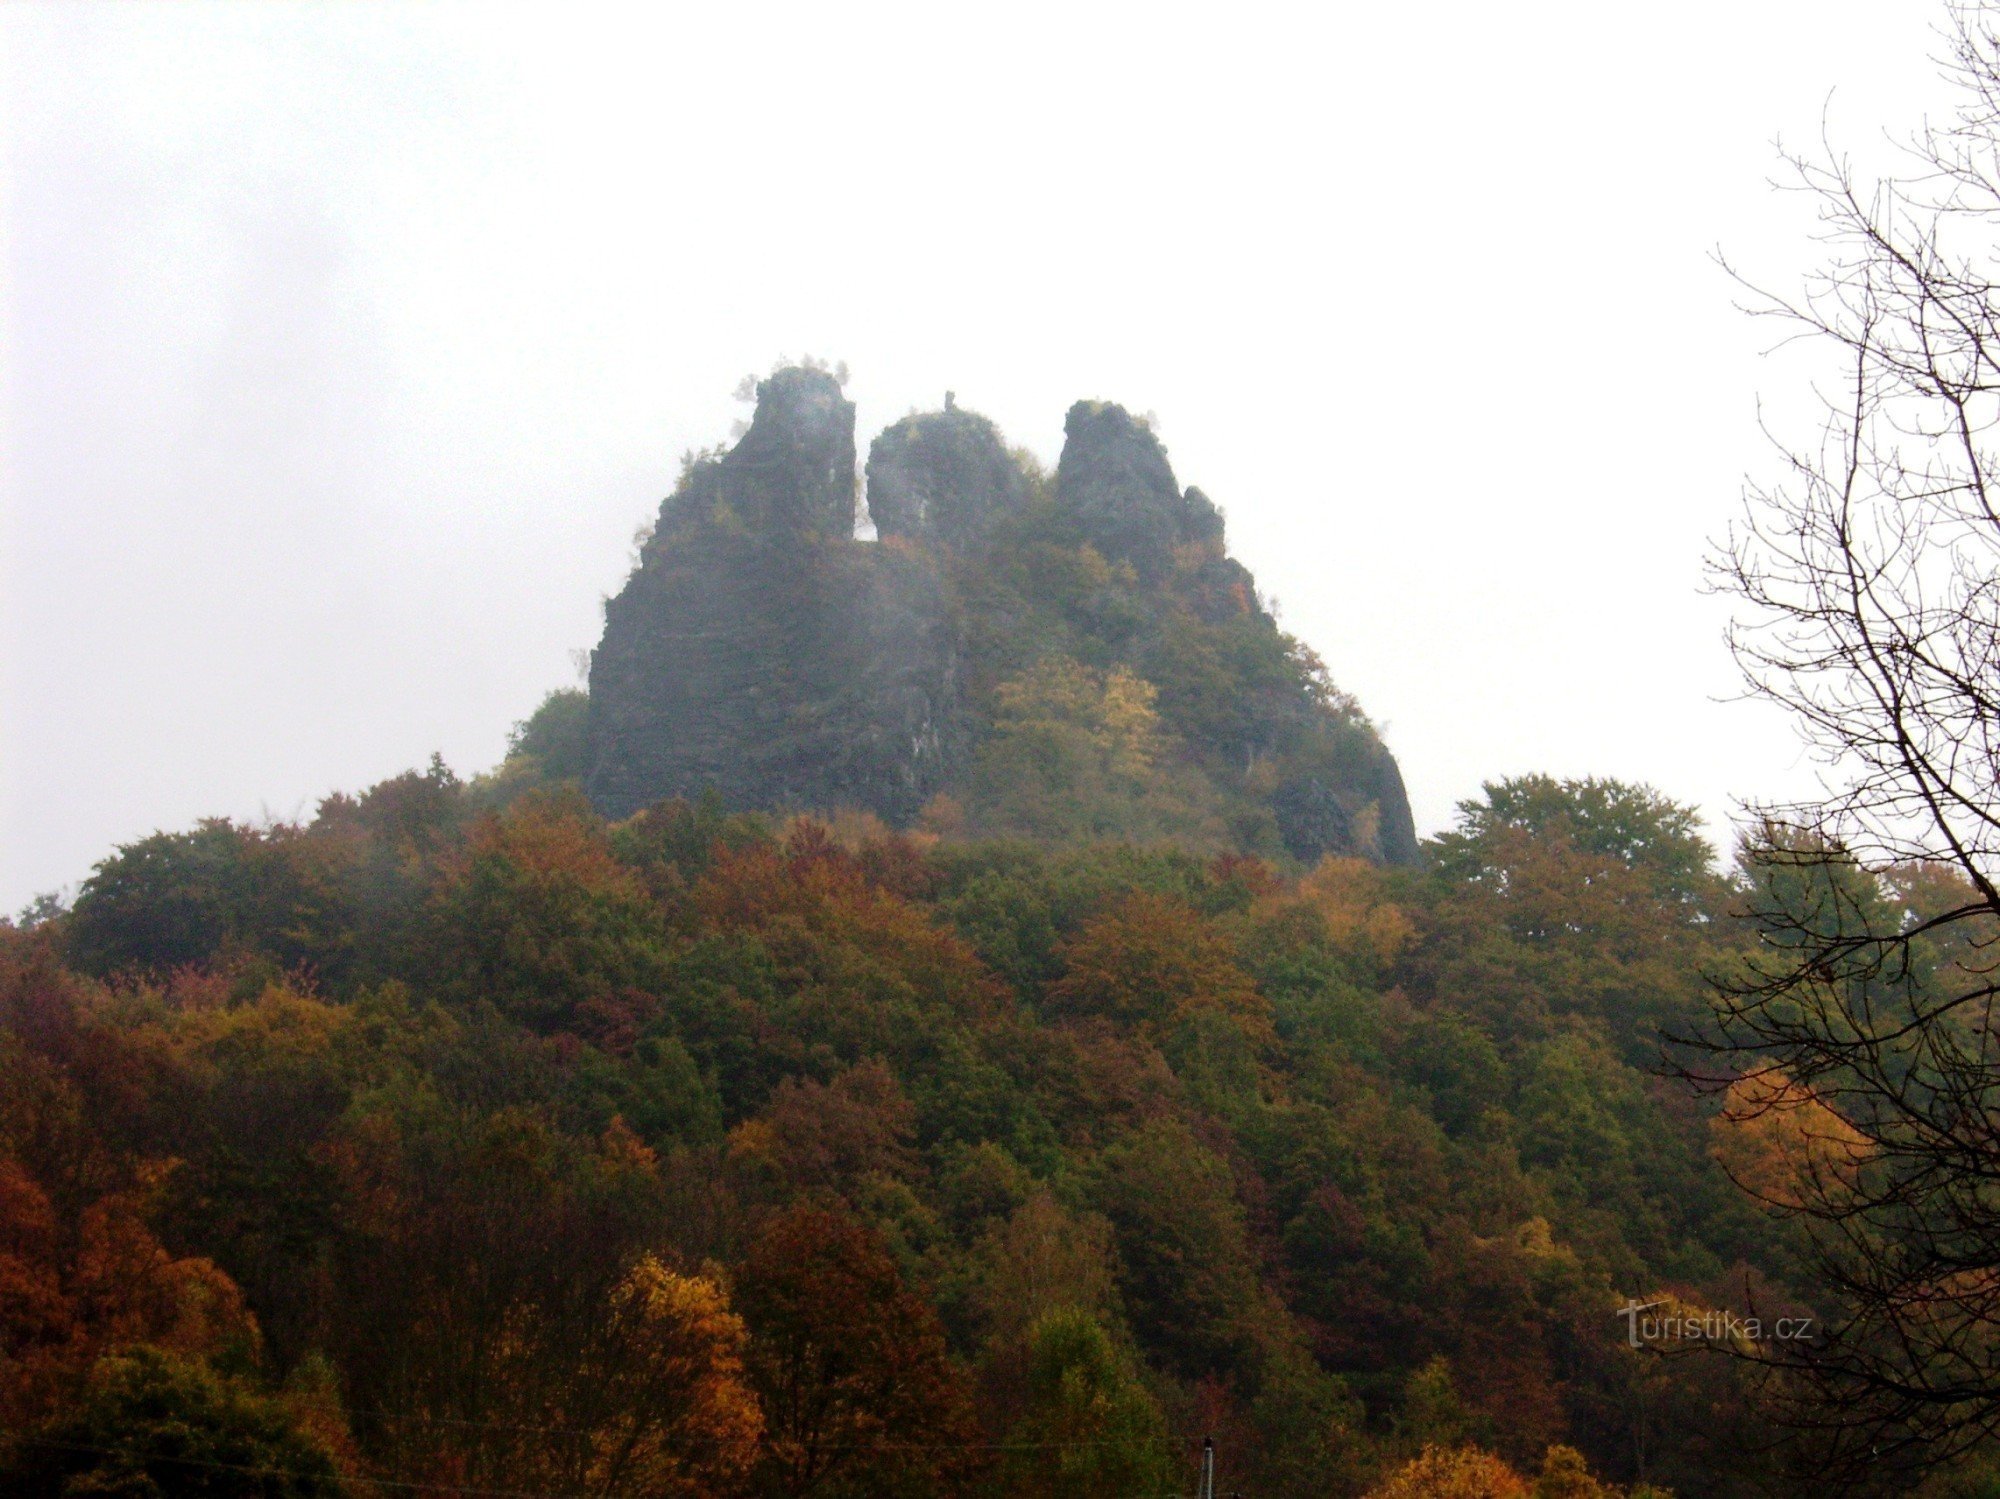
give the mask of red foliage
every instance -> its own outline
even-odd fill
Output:
[[[779,1492],[881,1493],[913,1479],[935,1487],[952,1479],[958,1456],[943,1449],[969,1436],[966,1390],[947,1357],[942,1333],[928,1303],[909,1289],[875,1233],[841,1213],[798,1205],[773,1216],[753,1244],[740,1271],[738,1305],[755,1336],[749,1358],[767,1419],[767,1471]]]
[[[870,1060],[842,1074],[827,1086],[811,1079],[787,1078],[780,1083],[765,1113],[737,1127],[731,1145],[738,1154],[770,1163],[794,1189],[844,1192],[869,1175],[908,1177],[919,1168],[912,1144],[916,1114],[893,1074],[880,1060]]]
[[[1230,945],[1206,918],[1186,903],[1146,893],[1127,896],[1091,921],[1063,949],[1065,972],[1049,989],[1050,1002],[1059,1009],[1103,1017],[1138,1029],[1141,1034],[1156,1035],[1199,1009],[1218,1010],[1261,1036],[1269,1031],[1269,1007],[1248,975],[1236,964]]]
[[[144,1342],[187,1354],[212,1354],[230,1346],[255,1344],[256,1330],[234,1283],[207,1259],[175,1257],[159,1244],[146,1220],[168,1169],[160,1164],[134,1165],[132,1186],[92,1202],[69,1218],[16,1159],[0,1154],[0,1424],[32,1422],[74,1395],[99,1355],[122,1346]]]

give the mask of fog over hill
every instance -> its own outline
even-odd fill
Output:
[[[1222,513],[1199,489],[1181,487],[1153,430],[1113,403],[1076,402],[1053,477],[1009,449],[993,423],[957,407],[905,417],[873,441],[866,502],[877,540],[857,539],[855,412],[832,373],[794,365],[759,383],[754,420],[732,449],[693,460],[661,510],[631,578],[607,607],[605,634],[591,661],[587,740],[573,769],[603,811],[624,817],[665,797],[716,793],[733,808],[864,809],[901,826],[917,820],[1030,836],[1163,838],[1313,862],[1331,852],[1413,863],[1417,843],[1396,760],[1310,650],[1278,629],[1247,570],[1226,553]]]

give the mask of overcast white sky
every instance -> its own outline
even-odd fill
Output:
[[[996,6],[16,4],[0,8],[1,484],[0,910],[79,881],[116,843],[212,814],[285,818],[441,753],[464,773],[497,761],[509,726],[572,673],[683,450],[727,437],[739,377],[801,352],[849,362],[863,437],[948,389],[1052,461],[1068,403],[1089,395],[1156,412],[1178,472],[1226,508],[1233,550],[1388,732],[1427,832],[1486,779],[1531,770],[1640,778],[1725,820],[1733,797],[1796,788],[1805,771],[1788,728],[1761,709],[1714,701],[1732,688],[1719,601],[1698,595],[1702,542],[1728,524],[1745,470],[1764,465],[1755,400],[1789,401],[1799,371],[1768,359],[1707,254],[1718,244],[1782,284],[1813,264],[1798,204],[1769,191],[1773,136],[1813,137],[1830,89],[1835,133],[1862,146],[1947,101],[1930,65],[1938,9],[1919,0],[1706,0],[1670,5]]]

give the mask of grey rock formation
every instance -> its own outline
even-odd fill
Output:
[[[699,498],[761,536],[808,533],[837,538],[851,537],[856,513],[855,410],[832,375],[811,368],[784,368],[758,384],[754,418],[743,438],[721,459],[698,468],[695,491]]]
[[[886,428],[871,444],[867,467],[867,505],[879,535],[935,542],[960,550],[972,545],[1000,518],[1018,509],[1027,499],[1027,481],[992,422],[977,414],[949,407],[945,411],[910,415]]]
[[[1052,502],[1042,506],[991,422],[954,407],[897,421],[870,445],[868,503],[883,545],[855,539],[854,409],[827,374],[788,368],[760,383],[754,421],[731,451],[692,463],[607,616],[590,675],[585,789],[605,813],[622,817],[665,797],[717,792],[730,807],[827,811],[854,806],[904,825],[937,793],[976,794],[975,743],[990,724],[992,684],[1050,651],[1130,666],[1155,680],[1191,795],[1264,827],[1255,846],[1311,863],[1330,851],[1414,863],[1418,851],[1397,763],[1362,717],[1296,670],[1296,649],[1257,600],[1253,577],[1226,553],[1222,515],[1199,489],[1180,489],[1156,435],[1118,405],[1084,401],[1071,408]],[[1085,543],[1122,568],[1085,563]]]
[[[1372,787],[1378,811],[1377,854],[1384,863],[1400,866],[1414,866],[1422,862],[1406,787],[1397,761],[1385,746],[1378,745]]]
[[[905,822],[941,784],[957,737],[957,622],[942,579],[926,558],[855,541],[853,409],[828,375],[791,368],[761,383],[752,427],[730,453],[694,465],[663,513],[638,569],[607,607],[604,636],[591,662],[588,793],[608,815],[623,816],[664,797],[715,791],[734,807],[862,808]]]
[[[1064,444],[1056,476],[1057,502],[1074,518],[1085,538],[1107,558],[1130,562],[1142,579],[1159,579],[1171,568],[1175,548],[1191,540],[1220,536],[1220,519],[1200,491],[1181,492],[1160,441],[1150,428],[1115,403],[1079,400],[1067,412]]]

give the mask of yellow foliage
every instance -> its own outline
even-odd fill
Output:
[[[1532,1483],[1498,1457],[1469,1445],[1456,1448],[1425,1447],[1422,1455],[1370,1490],[1365,1499],[1621,1499],[1623,1490],[1593,1478],[1582,1455],[1573,1448],[1556,1444],[1546,1451],[1540,1472]]]
[[[1120,666],[1103,675],[1067,656],[1051,655],[1018,676],[996,686],[996,727],[1003,732],[1037,726],[1059,726],[1081,737],[1112,775],[1138,781],[1150,771],[1161,749],[1156,687]]]
[[[729,1154],[734,1160],[761,1165],[774,1165],[778,1153],[776,1132],[770,1120],[763,1117],[754,1117],[742,1121],[728,1132],[726,1143]]]
[[[133,1033],[177,1054],[176,1061],[205,1077],[217,1076],[226,1065],[240,1066],[265,1058],[315,1058],[327,1056],[352,1017],[351,1007],[326,1002],[280,983],[266,983],[252,999],[207,1003],[178,990],[185,987],[224,988],[233,981],[226,972],[174,974],[168,985],[167,1004],[158,1015],[135,1026]]]
[[[839,807],[808,820],[819,822],[834,845],[850,853],[857,853],[870,846],[887,841],[893,832],[880,817],[867,810],[850,807]],[[785,825],[784,833],[787,837],[800,819],[794,818]]]
[[[1620,1491],[1593,1478],[1582,1455],[1573,1448],[1557,1445],[1549,1448],[1545,1454],[1542,1469],[1531,1490],[1534,1499],[1617,1499]]]
[[[1730,1347],[1745,1355],[1755,1352],[1755,1340],[1748,1335],[1753,1325],[1761,1328],[1761,1323],[1689,1299],[1671,1291],[1658,1290],[1643,1301],[1629,1300],[1613,1309],[1623,1323],[1620,1335],[1652,1348],[1670,1348],[1680,1344],[1701,1344]]]
[[[1427,1446],[1421,1455],[1369,1491],[1366,1499],[1529,1499],[1531,1492],[1524,1478],[1501,1459],[1469,1445],[1451,1449]]]
[[[649,1176],[657,1170],[658,1162],[657,1152],[643,1141],[625,1122],[622,1115],[614,1115],[601,1140],[602,1155],[606,1163],[615,1169]]]
[[[625,1334],[617,1369],[604,1371],[634,1395],[632,1416],[599,1431],[590,1485],[594,1490],[676,1496],[706,1495],[735,1484],[754,1462],[763,1429],[762,1411],[744,1373],[743,1354],[748,1335],[716,1277],[680,1274],[650,1254],[636,1264],[613,1297]]]
[[[1850,1190],[1872,1150],[1866,1137],[1811,1090],[1775,1068],[1740,1077],[1729,1088],[1723,1109],[1712,1122],[1712,1154],[1742,1186],[1771,1202],[1792,1208],[1836,1200]]]
[[[1571,1251],[1557,1240],[1548,1221],[1539,1215],[1524,1221],[1516,1230],[1515,1243],[1525,1256],[1537,1262],[1554,1260],[1565,1257],[1574,1258]]]
[[[1231,842],[1215,786],[1195,767],[1181,761],[1155,707],[1157,690],[1151,683],[1121,666],[1101,671],[1057,653],[996,686],[993,731],[979,749],[972,781],[971,820],[977,831],[1064,841],[1075,839],[1175,840],[1190,848],[1219,851]]]
[[[1113,1267],[1115,1256],[1109,1223],[1095,1215],[1070,1213],[1045,1190],[1032,1195],[1005,1223],[988,1230],[975,1250],[981,1273],[974,1282],[973,1302],[997,1343],[1019,1338],[1042,1316],[1067,1307],[1105,1316],[1118,1304]]]
[[[1400,907],[1381,898],[1381,871],[1362,859],[1329,857],[1299,883],[1297,894],[1321,916],[1331,940],[1345,951],[1386,966],[1402,954],[1416,936],[1415,924]]]
[[[950,839],[964,836],[967,824],[967,813],[963,802],[945,793],[937,793],[920,810],[916,829],[920,834],[933,839]]]

